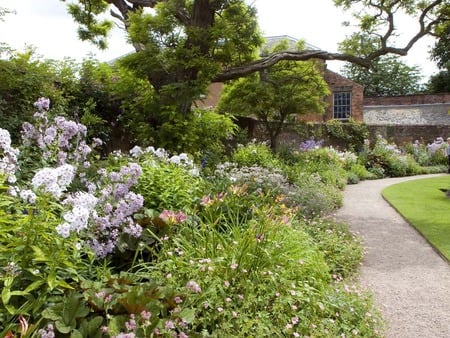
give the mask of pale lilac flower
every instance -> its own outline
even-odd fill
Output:
[[[116,337],[115,335],[115,338],[136,338],[135,332],[134,334],[133,332],[127,333],[121,333],[123,332],[119,333]]]
[[[195,293],[201,293],[202,291],[200,287],[196,282],[191,280],[186,284],[186,288],[191,291]]]
[[[134,318],[134,314],[131,314],[130,316],[130,320],[126,322],[125,321],[125,325],[127,329],[127,330],[132,331],[133,331],[137,328],[135,319]]]
[[[169,330],[174,329],[175,329],[175,326],[173,322],[169,320],[168,319],[165,323],[165,329]]]
[[[41,338],[54,338],[55,336],[53,324],[48,324],[45,329],[40,329],[38,332]]]
[[[50,106],[50,100],[49,98],[41,97],[34,103],[35,108],[36,108],[39,110],[49,110]]]
[[[151,317],[151,312],[143,310],[141,313],[141,318],[144,320],[149,320]]]
[[[101,139],[97,138],[93,138],[92,141],[93,142],[92,147],[95,148],[100,146],[104,143],[103,142]]]

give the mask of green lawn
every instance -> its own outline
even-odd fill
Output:
[[[445,257],[450,261],[450,199],[446,197],[444,193],[439,190],[439,188],[450,189],[450,175],[440,177],[420,179],[405,182],[393,185],[383,190],[383,197],[405,218]]]

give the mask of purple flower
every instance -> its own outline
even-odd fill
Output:
[[[41,96],[34,104],[35,108],[36,108],[39,110],[49,110],[50,106],[50,99],[42,97]]]

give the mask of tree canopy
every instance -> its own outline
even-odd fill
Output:
[[[364,96],[370,96],[408,95],[417,93],[421,90],[420,85],[421,76],[420,75],[420,68],[416,66],[411,67],[407,65],[394,56],[388,55],[375,60],[369,68],[363,67],[353,64],[346,64],[343,69],[343,75],[348,78],[364,86]]]
[[[296,114],[322,113],[325,107],[324,96],[329,93],[327,85],[323,77],[323,66],[320,62],[311,60],[302,62],[292,61],[281,61],[268,69],[262,70],[247,77],[238,80],[226,87],[219,103],[219,110],[239,116],[254,116],[264,123],[265,128],[269,133],[272,149],[277,147],[277,139],[286,121],[293,118]],[[284,39],[271,52],[288,49],[288,43]],[[295,51],[304,49],[304,44],[300,41]]]
[[[433,76],[432,76],[428,84],[428,90],[435,93],[442,92],[450,92],[450,20],[448,20],[436,26],[433,34],[438,38],[431,52],[431,56],[441,71]],[[442,9],[442,10],[447,17],[450,17],[450,3]]]
[[[358,22],[357,32],[347,38],[347,48],[341,53],[305,50],[299,51],[278,51],[260,58],[257,51],[262,42],[257,22],[257,14],[254,7],[241,0],[79,0],[68,5],[70,13],[80,25],[79,34],[82,39],[91,41],[102,47],[106,46],[105,38],[112,25],[111,20],[104,19],[104,14],[109,12],[111,18],[116,20],[127,31],[129,40],[134,46],[136,53],[126,58],[125,63],[141,75],[146,77],[156,91],[160,107],[175,105],[180,112],[185,113],[189,112],[192,101],[198,98],[204,92],[210,82],[236,79],[270,67],[283,60],[306,60],[315,59],[348,61],[368,67],[374,59],[389,53],[405,55],[420,38],[431,33],[436,26],[449,18],[443,9],[446,5],[446,0],[410,0],[406,1],[394,0],[334,0],[335,5],[353,11]],[[397,26],[396,17],[401,12],[416,18],[418,27],[411,34],[409,41],[403,47],[396,44]],[[367,53],[362,53],[354,46],[365,41],[375,42],[377,48]]]

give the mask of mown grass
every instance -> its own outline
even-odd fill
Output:
[[[450,176],[443,176],[439,177],[421,179],[404,182],[393,185],[383,190],[382,194],[385,199],[441,253],[445,257],[450,261],[450,199],[446,197],[445,193],[439,190],[440,188],[445,189],[450,189]]]

